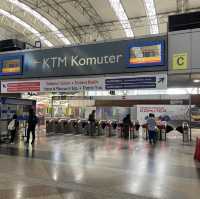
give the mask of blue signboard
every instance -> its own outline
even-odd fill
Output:
[[[149,88],[156,88],[156,81],[157,81],[156,77],[133,77],[129,78],[122,78],[110,79],[106,79],[105,84],[106,89],[108,90],[125,89],[132,89]]]

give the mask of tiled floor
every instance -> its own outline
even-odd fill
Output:
[[[40,136],[34,148],[30,147],[26,148],[22,142],[18,145],[0,145],[0,199],[19,199],[23,198],[54,199],[59,199],[63,198],[70,199],[143,199],[151,198],[172,199],[200,199],[200,163],[193,161],[194,144],[190,145],[183,145],[181,139],[170,139],[166,142],[157,143],[157,146],[152,146],[142,139],[131,141],[126,141],[116,138],[106,138],[102,137],[90,138],[82,136],[66,136],[47,137]]]

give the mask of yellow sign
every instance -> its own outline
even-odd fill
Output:
[[[173,70],[184,70],[188,68],[188,54],[186,53],[181,53],[177,54],[174,54],[173,57],[173,64],[172,66]]]

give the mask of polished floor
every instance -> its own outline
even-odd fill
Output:
[[[193,161],[194,144],[187,144],[183,145],[181,140],[178,136],[165,142],[157,143],[156,146],[152,146],[142,139],[131,141],[126,141],[116,138],[103,138],[105,137],[90,138],[83,136],[74,136],[66,135],[47,137],[40,135],[34,148],[32,147],[25,147],[23,143],[12,145],[4,144],[0,145],[0,199],[19,199],[23,198],[42,199],[60,199],[64,198],[69,199],[145,199],[150,198],[173,199],[200,199],[200,163]]]

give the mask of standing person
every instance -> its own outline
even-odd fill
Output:
[[[90,122],[89,126],[90,124],[89,135],[92,136],[95,134],[95,127],[96,129],[95,123],[96,119],[95,121],[95,115],[96,111],[94,109],[91,114],[89,116],[88,121]]]
[[[18,115],[14,114],[11,121],[10,122],[8,126],[8,130],[10,131],[11,136],[10,143],[13,144],[14,144],[14,141],[19,128],[19,122],[17,120],[17,116]]]
[[[148,118],[147,121],[147,125],[149,137],[149,141],[151,145],[153,140],[154,145],[156,142],[156,126],[155,115],[151,113],[150,113]]]
[[[130,114],[128,114],[123,120],[123,126],[124,134],[124,138],[127,139],[129,138],[129,129],[131,125],[131,123]]]
[[[29,144],[30,135],[30,131],[32,134],[32,140],[31,144],[33,145],[35,141],[35,129],[38,122],[38,120],[32,108],[31,110],[30,108],[29,112],[28,123],[27,136],[27,140],[26,144]]]

